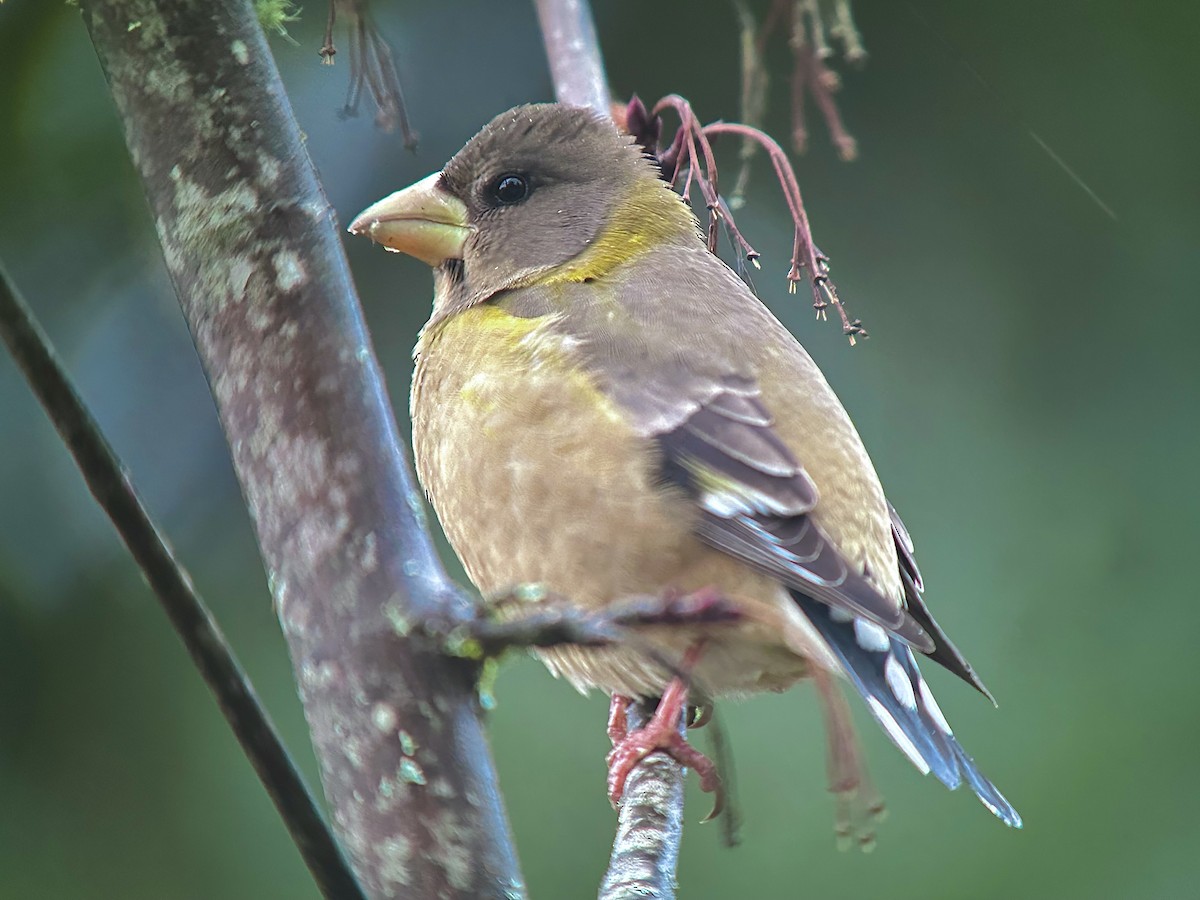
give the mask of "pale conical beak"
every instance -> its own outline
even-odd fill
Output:
[[[465,242],[472,229],[468,224],[466,206],[439,186],[440,173],[435,173],[379,201],[361,212],[349,225],[348,232],[367,236],[391,250],[406,253],[435,267],[447,259],[461,259]]]

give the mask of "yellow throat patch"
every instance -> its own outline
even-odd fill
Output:
[[[553,269],[537,279],[537,283],[547,285],[587,281],[602,277],[618,266],[681,235],[696,231],[698,226],[692,212],[665,183],[642,181],[616,206],[613,216],[592,244],[575,258]]]

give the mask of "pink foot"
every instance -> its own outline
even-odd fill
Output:
[[[687,698],[687,687],[680,678],[671,681],[663,695],[653,716],[643,727],[632,732],[628,732],[627,711],[631,698],[614,695],[610,707],[608,734],[614,746],[607,758],[609,771],[607,784],[610,801],[615,808],[620,804],[630,772],[646,757],[655,752],[663,752],[684,766],[693,769],[700,778],[702,790],[714,794],[714,808],[704,821],[714,819],[724,807],[724,792],[715,765],[702,753],[690,745],[678,730],[680,717]]]

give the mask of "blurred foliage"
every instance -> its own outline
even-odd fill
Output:
[[[807,690],[725,706],[746,818],[743,847],[721,850],[717,828],[696,826],[705,801],[691,803],[679,877],[683,898],[1195,897],[1200,723],[1194,648],[1200,625],[1189,561],[1199,536],[1200,368],[1192,341],[1200,314],[1200,121],[1195,104],[1200,7],[1169,2],[858,2],[854,8],[871,60],[846,76],[841,108],[862,156],[843,165],[816,125],[798,171],[817,237],[844,297],[873,336],[856,350],[784,290],[791,228],[761,166],[739,222],[764,257],[758,290],[808,345],[851,410],[916,541],[932,607],[1002,701],[998,712],[943,675],[932,676],[963,742],[1024,814],[1026,830],[1011,834],[970,799],[920,777],[868,721],[862,730],[875,779],[892,808],[873,856],[835,853],[817,710]],[[300,898],[317,896],[270,805],[189,663],[9,360],[0,356],[0,898]],[[11,0],[0,8],[0,255],[50,331],[86,396],[217,613],[308,774],[316,774],[264,579],[206,386],[175,304],[105,85],[76,10],[64,4]],[[495,112],[551,93],[530,3],[377,2],[374,16],[393,46],[422,144],[414,156],[364,118],[339,120],[348,69],[318,65],[325,10],[313,5],[273,48],[332,202],[343,217],[436,168]],[[504,669],[492,722],[494,747],[530,887],[537,898],[594,897],[614,822],[603,795],[604,699],[582,699],[525,660]],[[705,119],[737,116],[736,18],[727,0],[647,4],[622,0],[597,4],[601,37],[617,95],[683,92]],[[424,266],[355,240],[347,247],[402,420],[413,339],[428,310],[431,282]],[[767,60],[775,76],[767,128],[787,135],[786,46]],[[1117,211],[1111,221],[1028,134],[1031,127]]]

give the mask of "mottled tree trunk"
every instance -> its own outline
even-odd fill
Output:
[[[249,0],[82,0],[84,17],[117,104],[132,159],[143,181],[170,274],[211,386],[259,542],[308,719],[334,821],[367,893],[373,897],[512,897],[524,894],[474,694],[473,670],[444,655],[413,626],[465,617],[470,605],[448,579],[433,550],[344,259],[333,213],[321,191]]]

